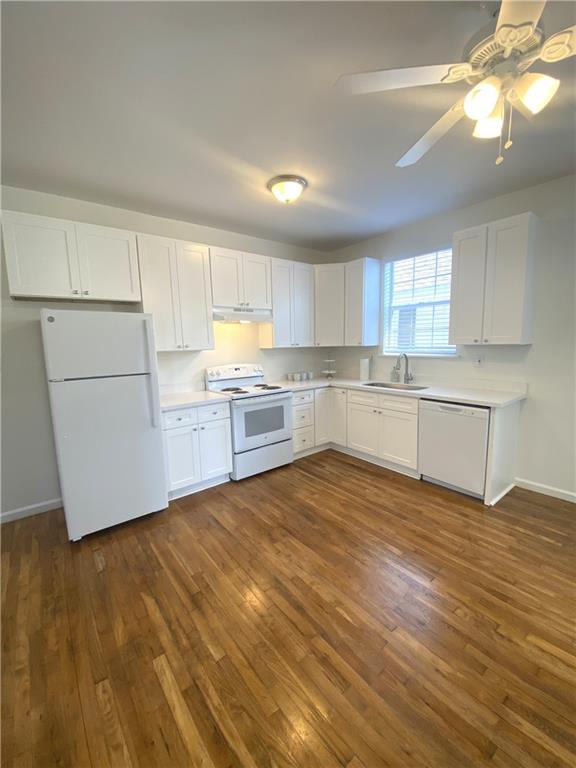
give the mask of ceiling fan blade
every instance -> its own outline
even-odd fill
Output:
[[[576,55],[576,24],[551,36],[544,41],[539,56],[540,59],[548,63],[555,63],[571,56]]]
[[[495,35],[496,42],[503,46],[506,57],[510,54],[515,46],[520,44],[531,36],[539,21],[546,4],[546,0],[502,0]]]
[[[400,159],[396,164],[396,167],[405,167],[414,164],[430,150],[438,140],[442,138],[464,115],[463,104],[463,100],[459,100],[456,104],[437,121]]]
[[[341,76],[338,81],[338,86],[351,93],[359,94],[384,91],[449,82],[456,82],[468,76],[472,70],[471,66],[465,62],[456,64],[435,65],[397,69],[383,70],[361,73],[346,74]]]

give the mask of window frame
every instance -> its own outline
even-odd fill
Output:
[[[453,345],[453,351],[440,350],[436,352],[432,350],[428,352],[422,351],[412,351],[408,350],[390,351],[385,348],[386,340],[386,294],[385,290],[386,270],[387,265],[393,263],[410,259],[415,259],[421,256],[448,250],[452,251],[452,243],[424,253],[418,253],[413,255],[381,260],[381,297],[380,306],[381,310],[380,315],[380,342],[379,357],[397,358],[401,354],[407,354],[411,358],[420,358],[445,359],[454,360],[459,358],[460,354],[458,345]],[[450,290],[449,306],[451,310],[452,300],[452,294]],[[453,260],[451,266],[451,275],[452,277]]]

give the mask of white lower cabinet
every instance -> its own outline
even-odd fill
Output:
[[[328,388],[315,390],[315,442],[317,446],[330,443],[346,446],[347,438],[347,393],[345,389]]]
[[[229,404],[212,409],[208,407],[200,408],[187,408],[164,413],[164,439],[169,491],[175,491],[228,475],[232,470],[231,428],[229,414]]]
[[[314,390],[296,391],[293,396],[293,448],[295,454],[314,447],[315,421]]]
[[[348,447],[355,450],[413,470],[417,470],[418,412],[418,401],[413,399],[367,393],[350,392],[347,413]],[[369,399],[371,403],[357,403],[353,399]]]
[[[403,413],[391,410],[382,410],[379,415],[379,458],[416,470],[417,464],[418,414]]]
[[[374,456],[378,456],[379,430],[379,426],[378,413],[377,409],[369,405],[364,405],[353,403],[348,404],[348,447],[361,452]]]

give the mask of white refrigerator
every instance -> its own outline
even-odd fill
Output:
[[[41,325],[61,489],[69,538],[75,541],[88,534],[168,507],[155,350],[151,315],[136,313],[108,312],[42,309]]]

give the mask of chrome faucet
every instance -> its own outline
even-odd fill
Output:
[[[409,370],[409,357],[404,353],[400,353],[397,358],[394,366],[392,370],[391,377],[392,381],[400,381],[400,376],[402,357],[405,361],[405,368],[403,380],[405,384],[410,384],[413,380],[413,376]]]

